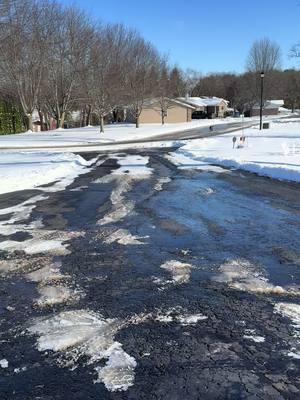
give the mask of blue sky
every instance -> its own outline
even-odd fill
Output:
[[[216,0],[185,0],[150,0],[59,0],[64,4],[74,4],[84,9],[95,18],[107,22],[120,22],[141,32],[144,37],[149,40],[164,54],[168,54],[171,62],[183,68],[193,68],[203,73],[227,71],[240,72],[244,70],[246,57],[250,47],[254,40],[265,37],[275,40],[282,47],[282,67],[300,66],[293,60],[289,59],[288,54],[291,47],[295,42],[300,42],[300,31],[299,27],[300,11],[300,0],[253,0],[247,1],[230,0],[226,1]]]

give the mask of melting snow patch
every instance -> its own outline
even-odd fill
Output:
[[[181,325],[185,326],[189,325],[193,325],[197,324],[198,321],[206,320],[209,317],[202,315],[204,314],[194,314],[190,315],[183,315],[178,317],[178,319]]]
[[[294,335],[293,335],[296,339],[296,341],[292,346],[290,350],[287,354],[288,356],[296,359],[300,359],[300,347],[299,343],[300,331],[300,306],[299,304],[289,303],[279,303],[275,304],[274,309],[275,313],[278,313],[285,317],[289,318],[292,322],[292,325],[294,329]]]
[[[61,265],[59,262],[55,263],[50,263],[44,267],[27,274],[27,279],[33,282],[42,282],[44,283],[54,281],[58,281],[70,276],[66,275],[62,275],[60,271],[60,267]]]
[[[0,359],[0,367],[4,369],[8,368],[8,361],[6,359],[2,359],[1,361]]]
[[[266,278],[258,271],[256,266],[250,263],[248,260],[237,259],[228,261],[220,266],[219,270],[220,274],[213,279],[218,282],[224,282],[229,283],[230,287],[241,290],[250,292],[270,294],[284,294],[288,291],[280,286],[275,286],[268,282],[267,278]]]
[[[254,341],[256,343],[261,343],[265,342],[265,338],[262,336],[257,335],[255,330],[251,329],[246,329],[245,331],[245,335],[243,337],[244,339]]]
[[[193,268],[194,268],[192,265],[178,261],[174,260],[170,260],[161,265],[161,268],[166,270],[170,272],[172,276],[172,279],[173,283],[179,284],[183,284],[189,282],[192,267]]]
[[[16,368],[14,369],[14,373],[19,374],[21,372],[23,372],[27,370],[27,367],[25,366],[21,368]]]
[[[164,178],[160,178],[156,184],[155,183],[154,190],[158,191],[162,191],[163,189],[163,185],[172,181],[171,180],[169,177],[162,177]]]
[[[187,310],[180,307],[173,307],[175,308],[170,308],[166,310],[156,309],[154,312],[136,315],[130,318],[129,323],[137,325],[143,323],[147,321],[155,321],[161,323],[170,323],[175,322],[179,323],[183,326],[194,325],[201,321],[208,319],[208,317],[200,313],[194,314],[189,314]]]
[[[29,218],[33,210],[36,206],[36,203],[43,200],[47,199],[49,197],[42,195],[37,195],[22,203],[18,205],[3,209],[0,209],[0,215],[13,214],[8,221],[0,221],[0,226],[8,224],[13,224],[17,222],[25,220]]]
[[[132,386],[134,381],[134,370],[136,366],[135,360],[124,351],[121,344],[114,341],[114,337],[119,330],[123,327],[123,323],[115,319],[105,319],[100,315],[88,310],[80,310],[63,312],[53,317],[37,319],[32,326],[27,329],[30,333],[39,335],[37,342],[39,351],[44,351],[51,350],[60,353],[59,365],[76,368],[80,359],[84,356],[89,358],[88,364],[93,364],[98,374],[98,380],[95,382],[102,382],[106,385],[107,389],[113,391],[120,390],[127,390],[129,386]],[[107,364],[103,368],[96,364],[107,358]]]
[[[33,238],[21,242],[9,240],[0,242],[0,250],[11,251],[11,252],[18,251],[23,251],[27,254],[34,255],[32,254],[46,253],[52,255],[66,255],[71,253],[67,248],[67,244],[62,243],[76,237],[82,236],[84,234],[80,232],[49,231],[47,230],[33,230],[32,233]]]
[[[120,179],[118,177],[116,181],[118,186],[112,191],[111,196],[111,201],[113,206],[113,210],[107,214],[102,219],[98,221],[98,225],[105,225],[110,223],[117,222],[124,218],[128,215],[134,210],[135,204],[133,201],[126,201],[124,194],[131,190],[132,186],[132,179],[128,177]]]
[[[277,303],[274,308],[275,312],[279,313],[284,316],[292,320],[293,325],[296,329],[300,329],[300,306],[299,304],[289,303]]]
[[[211,195],[215,193],[215,190],[209,187],[205,188],[204,188],[200,190],[201,195],[206,196],[206,197]]]
[[[140,240],[147,238],[145,237],[140,237],[132,235],[128,230],[124,229],[120,229],[112,233],[107,237],[104,240],[105,243],[110,244],[116,242],[123,245],[141,245],[146,244]]]
[[[149,161],[149,157],[145,156],[135,155],[127,155],[124,157],[114,157],[118,159],[118,163],[121,167],[114,171],[113,170],[113,174],[121,175],[126,174],[135,176],[146,177],[152,174],[152,169],[147,167],[146,165],[147,165]]]
[[[134,371],[137,365],[137,364],[134,358],[130,356],[122,349],[122,345],[120,343],[116,342],[113,349],[110,349],[110,354],[107,362],[105,368],[97,367],[96,370],[98,373],[98,380],[95,382],[103,382],[108,390],[113,392],[116,391],[126,391],[129,387],[133,385],[134,377]]]
[[[70,288],[66,286],[54,286],[46,285],[48,286],[43,286],[38,289],[40,296],[38,300],[37,298],[36,305],[41,308],[50,307],[59,304],[65,303],[69,303],[77,301],[82,297],[82,292],[78,290]]]

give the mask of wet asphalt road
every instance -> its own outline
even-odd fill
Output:
[[[49,192],[34,190],[0,196],[0,209],[16,205],[41,194],[47,197],[36,202],[36,206],[29,214],[19,217],[20,231],[0,235],[0,243],[8,239],[22,243],[32,236],[35,228],[27,231],[24,227],[35,221],[43,222],[38,231],[67,232],[69,254],[26,254],[22,251],[0,251],[0,358],[9,360],[8,368],[0,368],[0,400],[15,400],[168,399],[298,399],[300,395],[299,360],[295,355],[299,345],[293,324],[289,318],[275,311],[276,305],[284,303],[299,305],[300,263],[300,210],[299,185],[279,182],[236,171],[179,170],[159,152],[139,153],[150,158],[147,167],[152,168],[152,175],[134,180],[126,173],[118,179],[105,179],[120,166],[113,156],[105,157],[88,173],[80,176],[63,191]],[[84,355],[68,366],[63,362],[71,351],[39,351],[37,347],[38,334],[28,334],[28,329],[39,316],[47,318],[71,310],[92,310],[105,318],[129,321],[116,332],[115,339],[136,362],[133,385],[123,391],[111,391],[102,383],[93,384],[97,377],[93,363]],[[68,285],[85,294],[75,300],[39,307],[39,284],[25,278],[29,272],[36,271],[53,262],[61,262],[61,273],[68,277]],[[171,260],[191,267],[184,276],[178,277],[160,266]],[[141,244],[126,244],[108,240],[120,229],[140,239]],[[195,322],[180,323],[183,315],[204,317]],[[15,216],[12,211],[0,216],[0,222]],[[233,277],[229,265],[237,266],[238,277]],[[18,266],[12,271],[5,267],[13,262]],[[126,183],[120,196],[118,185]],[[112,192],[122,204],[113,201]],[[103,368],[106,360],[97,363]]]

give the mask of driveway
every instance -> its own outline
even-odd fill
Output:
[[[167,399],[298,399],[300,387],[299,376],[299,331],[300,219],[299,185],[280,182],[237,171],[208,166],[204,169],[179,169],[169,161],[164,152],[153,151],[100,155],[91,172],[80,176],[63,191],[55,191],[55,183],[34,191],[24,191],[0,196],[0,341],[0,399],[16,400]]]

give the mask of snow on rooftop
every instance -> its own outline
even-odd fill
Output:
[[[267,102],[268,102],[281,107],[282,106],[284,106],[284,100],[267,100]]]
[[[196,107],[203,107],[214,106],[218,106],[223,102],[224,102],[228,103],[229,102],[221,98],[215,97],[209,97],[203,96],[201,97],[191,97],[183,98],[185,97],[178,98],[179,101],[188,103]]]

